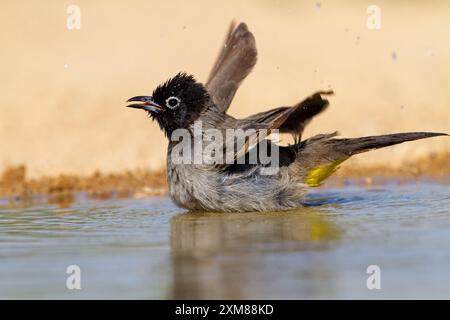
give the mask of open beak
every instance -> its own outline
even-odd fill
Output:
[[[139,104],[132,104],[126,106],[132,108],[142,109],[149,112],[156,113],[163,111],[163,109],[160,105],[155,102],[151,96],[137,96],[127,100],[127,102],[133,102],[137,101],[138,102],[143,102]]]

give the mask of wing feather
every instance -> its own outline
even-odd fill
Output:
[[[260,142],[268,137],[274,129],[278,129],[280,133],[289,133],[293,135],[296,142],[300,141],[304,129],[313,117],[326,110],[329,104],[328,100],[324,99],[321,95],[329,95],[334,93],[331,91],[319,91],[292,107],[281,107],[258,113],[243,119],[237,121],[234,125],[239,128],[246,130],[253,129],[251,134],[245,137],[245,143],[237,146],[234,157],[236,159],[243,157],[251,149]]]
[[[238,88],[241,83],[251,71],[256,63],[257,59],[257,53],[255,39],[245,23],[240,23],[235,29],[235,24],[231,23],[226,39],[219,55],[214,65],[205,85],[217,108],[224,113],[227,111]]]

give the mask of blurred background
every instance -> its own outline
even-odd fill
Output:
[[[233,20],[246,22],[256,38],[259,60],[254,70],[241,86],[230,109],[231,115],[240,117],[282,105],[292,105],[317,90],[331,89],[335,91],[329,110],[315,119],[307,129],[305,136],[337,130],[345,137],[351,137],[407,131],[429,131],[450,132],[450,41],[450,3],[443,1],[283,1],[268,0],[262,1],[116,1],[3,1],[0,16],[1,25],[0,78],[0,170],[23,163],[32,177],[61,174],[90,174],[96,170],[111,172],[139,168],[159,168],[164,166],[167,143],[156,124],[146,118],[145,113],[125,108],[125,101],[132,96],[150,94],[155,87],[180,71],[192,73],[201,81],[205,80],[220,48],[229,24]],[[404,160],[450,151],[450,139],[445,137],[406,144],[356,157],[350,164],[381,164],[400,167]],[[373,3],[381,8],[381,30],[367,29],[368,8]],[[81,29],[67,29],[68,7],[71,3],[81,8]]]

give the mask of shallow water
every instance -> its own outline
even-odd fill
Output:
[[[127,298],[150,299],[173,298],[269,298],[277,299],[328,298],[450,298],[450,185],[423,181],[405,184],[389,183],[368,188],[351,186],[335,189],[316,189],[308,195],[308,206],[294,211],[278,213],[215,214],[187,213],[173,205],[168,198],[93,200],[80,194],[69,208],[64,209],[52,204],[11,207],[6,201],[0,202],[0,298],[61,298],[65,299],[90,298]],[[66,267],[77,264],[81,269],[81,290],[67,290],[66,285]],[[366,284],[369,275],[365,272],[369,265],[379,265],[381,272],[381,290],[368,290]]]

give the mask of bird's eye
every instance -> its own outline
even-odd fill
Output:
[[[180,103],[180,99],[177,97],[173,96],[166,99],[166,106],[169,108],[174,109],[178,107]]]

